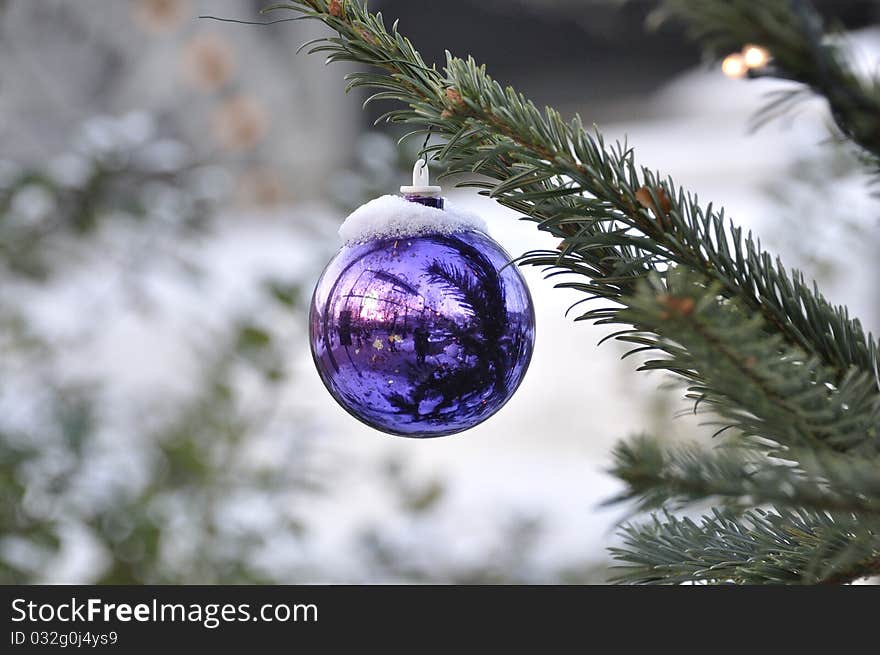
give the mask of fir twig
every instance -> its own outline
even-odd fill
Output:
[[[612,473],[627,484],[626,489],[608,502],[636,501],[640,509],[650,509],[670,504],[683,505],[714,498],[740,506],[772,504],[793,508],[802,507],[816,510],[858,512],[880,517],[880,470],[874,461],[837,453],[807,451],[802,449],[780,453],[780,458],[770,458],[751,449],[732,445],[722,446],[709,451],[694,444],[666,447],[657,440],[642,436],[619,444],[615,449]]]
[[[269,9],[291,9],[324,22],[338,34],[309,43],[310,52],[326,52],[329,61],[355,62],[370,69],[347,75],[348,88],[367,87],[375,92],[366,102],[390,100],[399,103],[379,119],[418,127],[411,135],[431,130],[447,142],[426,148],[448,166],[449,173],[480,174],[468,184],[537,222],[539,228],[563,240],[558,251],[527,253],[521,263],[550,267],[551,274],[572,273],[576,280],[559,283],[611,304],[584,313],[577,319],[628,326],[615,335],[643,349],[659,350],[667,355],[646,365],[671,371],[690,381],[692,394],[758,443],[769,442],[776,452],[862,453],[873,458],[877,452],[878,345],[842,307],[833,307],[797,272],[789,272],[751,237],[727,222],[722,211],[707,206],[663,176],[639,165],[627,144],[606,145],[600,133],[586,131],[579,116],[567,122],[552,108],[540,109],[509,87],[503,88],[470,58],[463,60],[448,54],[443,71],[426,64],[407,38],[355,0],[298,0]],[[717,513],[701,526],[678,519],[628,531],[630,548],[617,551],[621,559],[630,562],[629,581],[846,581],[876,570],[878,554],[874,523],[860,523],[853,514],[782,510],[772,513],[754,512],[738,517]],[[792,39],[792,48],[807,50],[802,31],[781,29],[775,36]],[[681,280],[667,273],[672,269],[681,271]],[[819,67],[820,59],[802,59]]]
[[[772,56],[772,63],[755,75],[774,77],[797,82],[827,100],[835,123],[843,134],[871,155],[873,166],[880,164],[880,80],[876,77],[861,79],[853,69],[843,51],[844,40],[839,30],[829,32],[821,16],[807,0],[731,0],[722,3],[711,0],[664,0],[661,11],[664,16],[680,18],[688,25],[691,35],[717,57],[747,44],[756,44],[767,48]],[[774,108],[768,105],[766,112]]]
[[[624,532],[624,546],[610,549],[614,558],[624,563],[617,567],[616,581],[645,584],[675,584],[698,581],[716,584],[836,584],[880,573],[880,522],[866,520],[853,513],[834,513],[779,509],[773,511],[751,510],[740,516],[732,510],[715,510],[698,523],[689,518],[679,518],[666,514],[645,525],[627,527]]]
[[[746,436],[756,438],[755,445],[776,448],[779,444],[790,447],[833,450],[874,455],[880,450],[880,399],[871,374],[853,371],[838,384],[830,368],[798,348],[787,346],[779,335],[769,333],[760,316],[752,314],[734,299],[719,300],[719,287],[681,269],[673,269],[663,277],[654,274],[640,286],[636,294],[623,300],[628,308],[619,314],[619,320],[638,326],[639,331],[618,337],[643,349],[660,350],[666,357],[646,361],[642,369],[667,369],[690,381],[689,392],[695,400],[723,418],[726,426],[734,426]]]
[[[419,125],[449,139],[446,144],[427,148],[443,157],[450,173],[478,173],[491,180],[468,183],[539,223],[539,228],[564,239],[560,252],[533,252],[522,262],[587,276],[591,282],[563,284],[614,302],[633,291],[638,278],[671,262],[686,266],[719,283],[721,292],[763,315],[769,328],[833,368],[838,381],[845,378],[851,367],[873,371],[872,342],[842,307],[834,308],[796,272],[790,274],[738,228],[726,226],[725,217],[658,174],[636,165],[632,150],[624,145],[606,146],[600,134],[589,135],[578,116],[568,123],[551,107],[542,112],[510,87],[504,89],[471,59],[463,60],[448,55],[443,74],[427,64],[395,25],[388,31],[380,14],[370,14],[360,3],[301,0],[268,8],[294,9],[326,23],[340,35],[312,42],[310,52],[328,53],[328,61],[349,61],[374,67],[374,71],[349,73],[348,88],[369,87],[378,91],[366,101],[395,100],[404,106],[382,115],[392,122]],[[615,321],[613,307],[582,314],[581,320]]]

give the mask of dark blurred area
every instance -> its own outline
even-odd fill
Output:
[[[679,73],[693,67],[701,59],[700,49],[686,38],[681,25],[664,24],[655,29],[645,28],[650,14],[658,9],[655,0],[452,0],[441,2],[408,2],[404,0],[385,0],[374,4],[390,18],[397,19],[428,62],[443,63],[446,49],[456,55],[471,54],[479,63],[485,63],[495,79],[504,84],[511,84],[540,104],[550,104],[569,114],[578,111],[591,122],[628,120],[649,113],[639,102]],[[814,3],[826,17],[847,29],[857,29],[880,21],[880,4],[871,0],[820,0]]]

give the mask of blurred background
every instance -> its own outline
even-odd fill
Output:
[[[605,581],[616,522],[629,517],[626,507],[601,507],[618,489],[605,471],[613,441],[642,430],[673,439],[708,438],[663,376],[641,374],[616,343],[595,344],[608,332],[564,317],[575,295],[551,287],[538,270],[525,270],[536,304],[538,337],[530,371],[516,396],[493,418],[467,433],[426,442],[385,436],[353,421],[326,393],[311,363],[306,336],[307,303],[321,269],[340,245],[335,231],[352,208],[405,182],[419,143],[396,144],[397,134],[361,110],[361,97],[343,95],[343,67],[325,69],[319,56],[294,55],[299,44],[324,32],[319,25],[294,21],[259,27],[198,18],[202,15],[257,21],[263,0],[0,0],[0,582],[96,583],[387,582],[583,583]],[[609,140],[628,138],[640,162],[663,171],[761,236],[763,245],[817,280],[831,301],[846,304],[875,335],[880,328],[878,203],[852,152],[829,136],[827,112],[820,101],[805,101],[787,116],[750,135],[750,119],[780,82],[729,80],[672,26],[645,30],[654,2],[581,0],[372,0],[412,38],[428,61],[441,61],[444,48],[486,62],[497,79],[599,126]],[[829,0],[818,5],[850,33],[854,56],[866,73],[875,73],[880,57],[880,9],[874,0]],[[486,217],[492,235],[513,255],[554,244],[515,215],[472,193],[449,188],[447,196]]]

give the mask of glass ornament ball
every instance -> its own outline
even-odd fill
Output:
[[[477,229],[465,228],[450,232],[421,229],[419,234],[386,236],[344,246],[327,265],[314,292],[310,312],[310,340],[313,359],[322,380],[334,399],[353,416],[373,428],[394,435],[419,438],[444,436],[466,430],[489,418],[511,398],[525,375],[533,351],[535,327],[533,304],[524,278],[499,244]]]

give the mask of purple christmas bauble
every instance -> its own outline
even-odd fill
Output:
[[[344,246],[326,267],[314,292],[310,315],[310,343],[316,367],[329,392],[352,416],[383,432],[409,437],[435,437],[461,432],[489,418],[507,402],[522,381],[532,356],[535,330],[533,304],[524,279],[505,251],[484,233],[465,225],[452,229],[440,222],[436,233],[423,223],[414,236],[400,232]],[[388,211],[401,209],[392,202]]]

